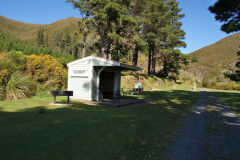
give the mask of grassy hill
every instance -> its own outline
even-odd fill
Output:
[[[49,33],[51,33],[55,31],[61,32],[65,32],[66,30],[77,31],[78,21],[79,23],[80,18],[76,18],[72,17],[54,22],[54,23],[46,25],[38,24],[34,24],[21,22],[9,19],[5,17],[1,16],[0,17],[0,30],[2,30],[2,31],[15,36],[23,40],[28,40],[33,41],[31,40],[36,39],[37,33],[40,27],[44,27]]]
[[[212,78],[221,81],[224,79],[223,72],[227,70],[234,71],[235,69],[235,64],[237,60],[237,57],[236,52],[240,50],[239,48],[240,42],[240,32],[238,32],[223,39],[213,44],[198,50],[190,54],[189,55],[190,59],[194,58],[192,57],[197,57],[198,61],[199,62],[193,63],[191,63],[187,71],[194,74],[200,82],[201,81],[206,78]]]
[[[23,40],[29,40],[33,38],[31,37],[34,37],[38,30],[40,26],[44,26],[40,24],[35,24],[25,23],[9,19],[5,17],[1,16],[0,17],[0,30],[1,30],[6,33],[8,33],[19,38]]]
[[[72,50],[78,46],[77,53],[79,55],[81,55],[82,34],[79,30],[79,21],[81,21],[81,18],[77,18],[71,17],[66,19],[60,20],[50,24],[45,25],[37,24],[33,24],[25,23],[13,20],[11,20],[2,16],[0,16],[0,30],[11,35],[16,37],[22,40],[25,40],[30,41],[36,44],[37,44],[37,36],[40,29],[41,28],[43,28],[44,32],[44,37],[45,45],[49,48],[53,50],[57,50],[59,52],[66,52],[70,54],[77,54]],[[87,55],[90,51],[89,50],[91,49],[91,45],[93,45],[96,40],[96,34],[95,36],[94,32],[95,31],[91,32],[88,38],[89,42],[88,41],[89,49],[87,49]],[[70,44],[66,45],[66,37],[70,37]]]

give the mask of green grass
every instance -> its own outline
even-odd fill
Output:
[[[177,85],[173,88],[165,88],[164,90],[152,91],[148,91],[146,95],[140,97],[150,99],[155,103],[138,107],[122,108],[89,106],[77,102],[74,106],[51,106],[47,105],[54,99],[51,97],[38,97],[14,101],[0,101],[0,157],[5,160],[26,159],[43,160],[54,159],[63,160],[67,159],[86,160],[91,160],[95,159],[100,160],[124,160],[161,159],[166,146],[173,142],[175,135],[175,129],[180,123],[182,118],[188,114],[192,105],[196,102],[199,97],[199,92],[192,92],[189,85]],[[65,101],[67,97],[57,97],[57,101]]]
[[[234,91],[218,90],[210,90],[219,98],[221,98],[219,99],[233,109],[233,111],[235,111],[240,118],[240,91]]]

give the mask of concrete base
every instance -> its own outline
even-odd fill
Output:
[[[75,104],[71,104],[61,103],[50,103],[50,105],[59,106],[71,106]]]
[[[106,106],[122,107],[133,106],[131,105],[137,106],[141,106],[147,103],[147,101],[146,100],[138,99],[121,99],[117,101],[113,100],[105,100],[99,104]]]
[[[79,101],[85,103],[83,104],[98,106],[104,106],[121,107],[130,107],[137,106],[135,107],[145,105],[150,103],[152,103],[146,100],[140,99],[123,99],[125,98],[121,99],[117,101],[116,101],[112,99],[104,99],[103,102],[89,101],[85,101],[83,100]]]

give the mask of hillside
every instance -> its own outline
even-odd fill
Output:
[[[42,32],[43,38],[42,36],[43,41],[40,43],[42,47],[46,47],[52,50],[56,50],[59,52],[65,52],[75,56],[76,57],[81,57],[82,48],[81,50],[82,40],[83,35],[80,31],[79,27],[79,23],[81,20],[81,18],[77,18],[71,17],[66,19],[60,20],[50,24],[44,25],[36,24],[32,24],[20,22],[13,20],[0,16],[0,30],[22,40],[26,40],[32,42],[36,44],[39,44],[38,37],[40,31],[42,30]],[[91,52],[92,47],[94,47],[94,44],[96,40],[96,34],[95,36],[94,31],[89,33],[91,34],[88,37],[88,43],[87,54],[88,56]]]
[[[210,78],[218,78],[223,79],[223,72],[227,70],[234,71],[235,69],[235,65],[237,58],[236,52],[239,51],[240,39],[240,32],[238,32],[223,39],[213,44],[198,50],[190,54],[189,55],[190,59],[194,58],[192,57],[197,57],[198,61],[199,62],[193,63],[191,63],[187,71],[193,73],[197,78],[200,81],[207,77]]]
[[[52,50],[48,48],[44,48],[35,44],[31,42],[22,40],[6,33],[0,30],[0,53],[2,52],[6,52],[14,50],[19,51],[21,51],[23,54],[28,55],[34,54],[36,55],[43,54],[47,55],[46,54],[50,55],[54,57],[55,57],[65,68],[67,63],[74,60],[74,58],[73,56],[63,52],[59,52],[55,50]],[[1,66],[0,68],[1,70]]]
[[[44,26],[40,24],[33,24],[21,22],[9,19],[0,15],[0,30],[1,30],[6,33],[8,33],[19,38],[23,40],[28,40],[32,39],[32,38],[37,32],[40,26]]]
[[[77,31],[78,25],[80,18],[76,18],[72,17],[65,19],[57,21],[53,23],[47,25],[35,24],[21,22],[9,19],[5,17],[1,16],[0,17],[0,30],[2,30],[4,32],[14,36],[23,40],[27,40],[32,41],[36,39],[37,35],[37,33],[40,27],[44,27],[45,30],[50,34],[56,31],[57,32],[66,32],[67,30],[72,31]]]

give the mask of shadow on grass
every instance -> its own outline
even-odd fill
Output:
[[[215,95],[221,99],[221,101],[222,101],[228,105],[236,112],[239,114],[240,114],[240,93],[228,92],[211,92]]]
[[[0,158],[5,159],[37,159],[104,159],[144,159],[144,157],[155,157],[161,155],[168,144],[173,138],[173,131],[183,117],[189,111],[191,107],[198,99],[199,93],[188,91],[176,90],[172,91],[151,91],[141,97],[152,100],[156,102],[145,106],[130,108],[129,109],[110,107],[102,107],[90,106],[75,102],[74,106],[66,106],[56,107],[39,105],[31,108],[21,110],[17,112],[8,112],[0,111]],[[8,107],[11,107],[11,103],[8,103]],[[60,102],[67,102],[64,100]]]

